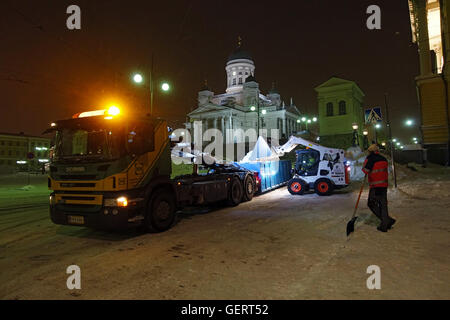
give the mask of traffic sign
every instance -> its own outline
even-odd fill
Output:
[[[381,122],[382,120],[382,114],[381,109],[380,107],[377,107],[373,108],[365,110],[365,120],[366,124]]]

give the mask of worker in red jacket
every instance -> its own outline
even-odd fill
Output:
[[[368,149],[369,154],[364,162],[362,170],[368,177],[370,189],[368,201],[368,206],[375,215],[381,220],[381,224],[377,228],[380,232],[385,232],[393,226],[396,220],[390,217],[388,213],[387,189],[388,187],[388,163],[386,158],[379,154],[379,149],[376,144],[372,144]]]

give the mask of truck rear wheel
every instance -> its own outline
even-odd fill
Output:
[[[246,201],[248,201],[252,200],[253,197],[255,192],[255,182],[252,176],[251,175],[247,175],[245,178],[244,183],[244,197]]]
[[[292,178],[288,183],[288,191],[293,195],[303,195],[306,190],[307,187],[305,181],[301,179],[296,178]]]
[[[162,189],[156,191],[152,196],[147,207],[145,218],[144,222],[146,231],[156,233],[165,231],[169,229],[174,223],[176,219],[176,209],[175,200],[170,190],[166,189]]]
[[[318,179],[315,183],[314,188],[316,193],[321,196],[326,196],[331,195],[334,189],[334,187],[332,183],[327,179]]]
[[[241,203],[243,196],[243,188],[241,183],[239,179],[235,177],[231,180],[231,184],[229,188],[228,197],[228,204],[231,206],[236,206],[240,203]]]

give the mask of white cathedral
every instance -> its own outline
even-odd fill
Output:
[[[202,121],[203,132],[211,128],[215,128],[224,132],[228,129],[241,129],[245,131],[250,128],[257,129],[259,120],[259,129],[265,129],[270,138],[272,129],[279,129],[279,138],[287,138],[300,129],[298,121],[300,114],[291,97],[289,106],[285,105],[274,85],[267,95],[262,94],[254,76],[255,64],[250,54],[243,50],[240,41],[237,48],[229,57],[225,68],[227,75],[227,86],[226,93],[216,95],[205,85],[198,94],[198,107],[188,114],[187,129],[191,129],[193,121]]]

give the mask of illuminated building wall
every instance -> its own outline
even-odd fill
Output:
[[[39,168],[46,162],[49,160],[50,144],[50,139],[20,134],[4,133],[0,133],[0,167],[20,168],[29,164],[34,168]],[[31,160],[27,160],[27,155],[30,151],[34,154],[35,158]]]
[[[448,17],[450,13],[450,0],[408,0],[411,21],[412,37],[413,42],[417,44],[420,64],[420,74],[416,78],[418,96],[421,109],[421,129],[424,145],[428,151],[428,157],[429,161],[448,165],[449,159],[449,147],[450,117],[449,99],[450,95],[448,81],[450,80],[449,51],[450,46]]]

